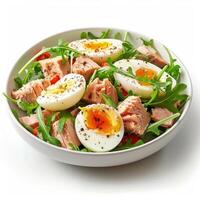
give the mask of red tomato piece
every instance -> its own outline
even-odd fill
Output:
[[[103,67],[108,66],[108,63],[106,62],[102,62],[104,63],[101,63],[102,68]]]
[[[52,55],[48,52],[46,52],[40,55],[36,58],[36,61],[38,61],[52,57],[50,56]]]
[[[38,136],[38,127],[34,128],[32,132],[34,136],[35,135],[37,138]]]
[[[56,82],[60,80],[60,79],[59,75],[54,75],[50,80],[51,84],[55,84]]]
[[[132,133],[125,135],[122,140],[121,142],[122,146],[124,144],[129,140],[131,140],[131,144],[135,144],[139,139],[140,141],[140,138],[134,134]]]
[[[122,88],[121,91],[122,91],[122,95],[125,97],[129,94]]]

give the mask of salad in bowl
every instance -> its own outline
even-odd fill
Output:
[[[180,63],[171,51],[165,45],[159,45],[153,40],[140,35],[136,36],[130,32],[117,30],[105,29],[98,32],[86,29],[76,32],[76,39],[67,40],[64,34],[57,35],[57,43],[50,42],[50,46],[43,46],[37,45],[37,49],[33,47],[31,55],[25,58],[13,75],[11,82],[14,83],[7,93],[3,93],[12,106],[12,112],[18,121],[28,132],[28,134],[58,149],[64,149],[70,152],[83,152],[86,154],[106,154],[124,151],[137,148],[153,141],[165,134],[169,129],[173,128],[181,116],[190,97],[187,91],[187,84],[182,81],[182,67]]]

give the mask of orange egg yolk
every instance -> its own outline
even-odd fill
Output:
[[[88,129],[92,129],[95,130],[96,133],[104,135],[111,135],[119,131],[120,127],[121,127],[121,123],[118,116],[116,119],[116,114],[112,111],[96,108],[86,108],[88,109],[84,110],[84,115],[85,123]]]
[[[150,80],[152,80],[156,75],[157,74],[154,70],[146,68],[142,67],[144,68],[140,68],[135,71],[136,76],[139,77],[146,77]],[[152,84],[146,82],[140,81],[139,80],[140,85],[147,86]]]
[[[112,45],[110,44],[112,43],[106,42],[99,42],[91,41],[93,42],[88,42],[84,44],[84,46],[86,49],[95,50],[93,51],[102,50],[107,48]]]

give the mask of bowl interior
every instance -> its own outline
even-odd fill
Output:
[[[106,27],[102,28],[88,28],[72,30],[60,33],[49,37],[41,41],[33,46],[24,53],[19,59],[13,67],[13,68],[9,75],[6,90],[9,95],[14,87],[14,80],[13,82],[14,77],[16,77],[19,70],[29,59],[39,51],[40,51],[43,46],[48,47],[53,46],[57,44],[58,39],[63,39],[68,42],[72,42],[71,41],[80,39],[80,36],[81,32],[86,31],[90,31],[94,33],[95,34],[99,34],[103,31],[107,29]],[[178,57],[172,52],[170,51],[172,53],[173,57],[177,59],[178,64],[180,65],[182,69],[181,82],[186,83],[187,87],[186,93],[191,97],[192,95],[192,87],[190,78],[188,73],[185,67]],[[139,34],[131,31],[127,31],[129,32],[129,40],[133,43],[135,47],[139,46],[142,43],[140,39],[142,37],[147,39],[151,39],[141,34]],[[165,60],[169,61],[169,59],[168,55],[166,51],[161,43],[155,40],[154,39],[155,45],[156,47],[162,56]],[[182,120],[188,109],[191,101],[191,99],[186,103],[183,112],[181,116],[176,123]],[[44,142],[37,138],[27,131],[24,128],[16,119],[14,119],[22,129],[24,129],[26,133],[31,135],[30,136],[35,140],[40,140],[43,144]],[[116,29],[112,29],[112,35],[113,35],[117,32],[121,32],[123,36],[127,30]],[[176,124],[173,127],[168,130],[162,135],[155,139],[153,140],[159,140],[160,137],[164,137],[164,135],[169,133],[174,127],[175,129]],[[145,145],[150,144],[152,141],[149,142],[144,144],[140,146],[133,149],[123,150],[124,151],[129,151],[133,150],[137,148],[141,148]],[[13,108],[17,109],[18,108],[14,105],[9,103],[9,106],[10,110]],[[114,152],[108,152],[105,154],[110,154]],[[60,147],[55,147],[52,145],[50,145],[54,148],[58,148]],[[71,150],[63,149],[66,151],[70,151]],[[84,153],[82,152],[74,152],[77,153]],[[84,152],[85,154],[89,154],[90,153]],[[20,115],[21,114],[23,113],[19,111]]]

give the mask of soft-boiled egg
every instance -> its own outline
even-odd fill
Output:
[[[89,57],[93,60],[99,64],[105,62],[108,57],[112,58],[112,60],[116,60],[121,54],[123,50],[122,43],[122,41],[121,40],[113,39],[83,39],[81,40],[77,40],[70,43],[69,42],[69,47],[76,50],[81,53]]]
[[[92,151],[97,152],[104,152],[109,151],[115,148],[120,142],[124,134],[124,128],[123,124],[122,119],[119,113],[113,108],[104,104],[92,104],[82,108],[81,109],[75,120],[75,127],[77,135],[82,144],[87,148]]]
[[[42,91],[41,95],[37,98],[37,101],[40,106],[48,110],[55,111],[64,110],[71,107],[77,103],[82,97],[84,93],[86,84],[85,78],[81,75],[77,74],[67,74],[57,82],[54,84],[48,87],[46,90]]]
[[[129,66],[132,70],[133,74],[137,77],[146,77],[151,80],[161,72],[161,69],[153,64],[150,63],[145,61],[134,59],[124,59],[118,61],[114,63],[115,66],[125,71],[128,71]],[[130,89],[133,93],[144,98],[149,98],[151,95],[153,91],[153,86],[149,83],[144,82],[135,80],[135,79],[122,75],[118,73],[114,74],[115,79],[119,81],[125,91],[126,89],[127,93]],[[168,74],[169,73],[164,72],[160,79],[160,82],[166,82],[166,80],[169,76],[172,80],[172,87],[175,87],[176,83],[176,80]]]

